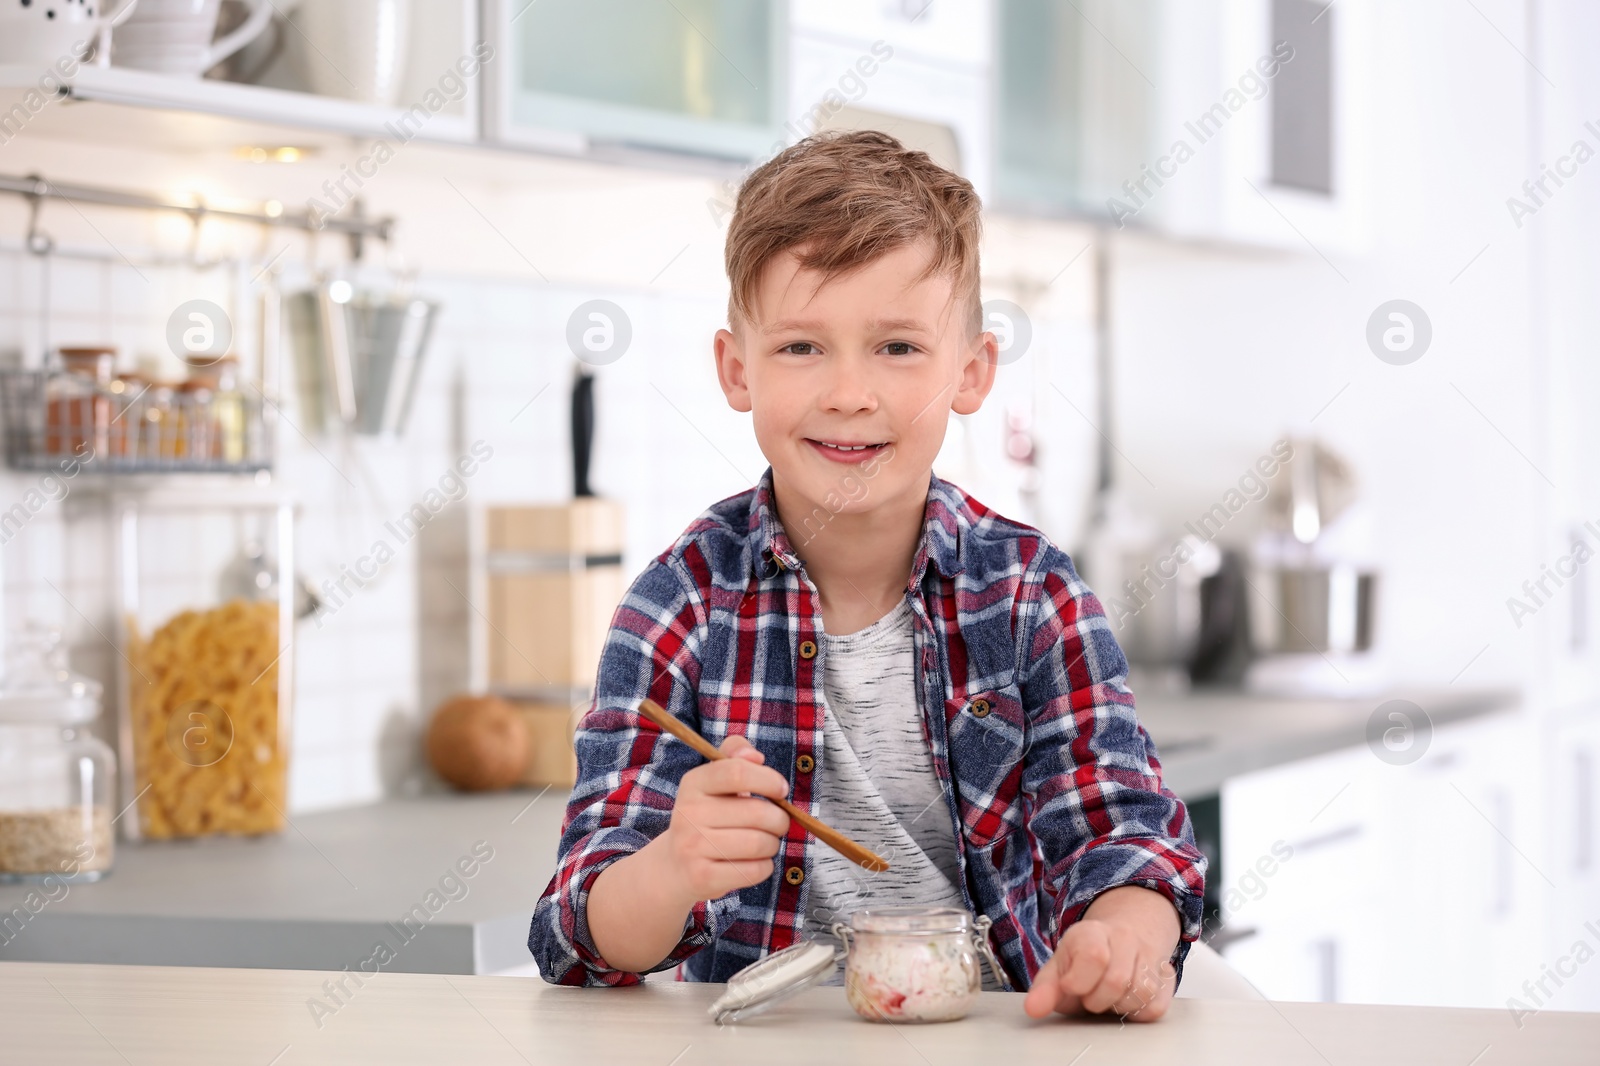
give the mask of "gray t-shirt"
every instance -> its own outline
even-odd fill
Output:
[[[831,937],[830,924],[868,905],[921,905],[963,908],[956,837],[924,734],[917,697],[912,610],[904,598],[893,611],[862,630],[842,636],[822,635],[821,659],[825,707],[822,753],[817,761],[815,788],[822,820],[890,861],[889,871],[868,872],[821,844],[813,847],[805,928],[812,936]]]

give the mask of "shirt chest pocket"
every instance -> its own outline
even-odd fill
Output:
[[[963,832],[969,845],[983,848],[1005,837],[1024,823],[1021,789],[1023,758],[1026,748],[1026,722],[1019,690],[1013,685],[945,700],[951,770]]]

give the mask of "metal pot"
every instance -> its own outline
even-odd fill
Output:
[[[1346,565],[1325,566],[1273,567],[1258,570],[1253,582],[1259,598],[1267,602],[1253,604],[1250,613],[1252,645],[1257,654],[1302,653],[1341,653],[1365,651],[1372,646],[1377,573]]]
[[[1131,664],[1157,668],[1183,666],[1194,652],[1201,628],[1201,581],[1216,571],[1221,557],[1214,546],[1188,535],[1172,540],[1164,551],[1144,549],[1103,552],[1094,569],[1094,578],[1114,634]]]

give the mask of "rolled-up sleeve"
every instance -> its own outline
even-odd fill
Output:
[[[1079,918],[1098,895],[1118,886],[1137,885],[1158,892],[1172,902],[1180,917],[1181,936],[1174,961],[1179,967],[1201,929],[1206,857],[1197,849],[1186,806],[1163,784],[1154,744],[1136,718],[1133,695],[1126,684],[1127,664],[1100,603],[1079,577],[1067,555],[1051,548],[1042,561],[1031,618],[1020,647],[1019,673],[1030,733],[1022,783],[1032,810],[1030,822],[1045,862],[1045,890],[1054,902],[1052,940]]]
[[[618,970],[608,965],[597,949],[587,919],[588,894],[596,879],[613,863],[636,852],[667,829],[681,775],[702,760],[684,743],[664,743],[665,734],[637,714],[638,701],[647,696],[697,729],[698,637],[703,630],[704,612],[689,583],[668,563],[657,559],[632,583],[613,617],[599,665],[595,698],[576,731],[577,779],[565,813],[556,872],[537,903],[527,943],[546,982],[570,985],[632,985],[643,979],[641,973]],[[672,967],[711,942],[739,904],[735,893],[719,900],[697,902],[686,921],[681,939],[672,952],[647,973]]]

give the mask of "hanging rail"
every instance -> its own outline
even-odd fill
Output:
[[[388,242],[395,224],[394,218],[328,217],[314,221],[309,211],[294,212],[242,211],[212,207],[202,202],[182,203],[144,194],[52,181],[37,175],[19,177],[0,174],[0,193],[19,195],[36,203],[48,199],[125,208],[175,212],[189,216],[196,224],[209,217],[267,226],[294,228],[310,232],[329,231],[348,235],[354,239],[373,237]]]

